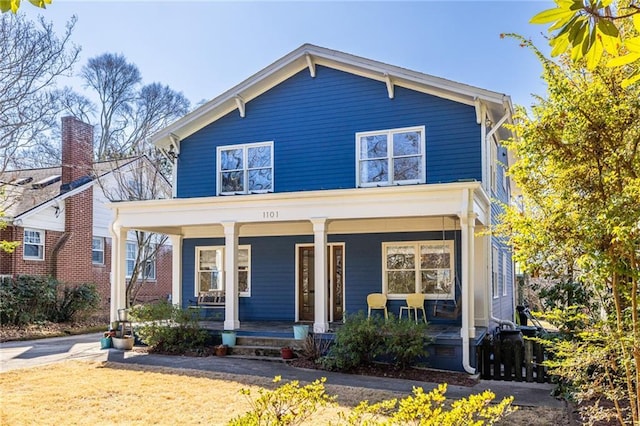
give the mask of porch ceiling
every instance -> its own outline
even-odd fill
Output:
[[[420,185],[393,187],[365,188],[287,193],[254,194],[242,196],[227,196],[110,203],[109,207],[115,211],[114,224],[119,227],[186,236],[197,235],[224,236],[222,222],[235,222],[241,224],[240,236],[312,234],[311,218],[327,218],[329,233],[412,230],[443,229],[442,217],[447,218],[444,226],[448,229],[455,228],[454,218],[462,214],[475,214],[477,225],[487,224],[489,219],[490,201],[478,182]]]

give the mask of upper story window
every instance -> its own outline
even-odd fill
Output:
[[[217,154],[218,194],[224,195],[258,193],[273,192],[273,142],[262,142],[249,144],[218,147]]]
[[[374,186],[425,183],[425,126],[418,127],[356,133],[357,155],[357,186]]]
[[[103,237],[93,237],[92,242],[92,262],[95,264],[104,264],[104,243],[105,241]]]
[[[498,249],[496,246],[492,246],[492,277],[491,275],[492,283],[492,288],[493,298],[498,298],[499,294],[498,292],[499,288],[498,275],[499,274],[498,265],[499,260],[498,257]]]
[[[402,298],[411,293],[423,293],[427,299],[455,299],[454,256],[452,239],[444,241],[431,241],[383,243],[383,292],[387,293],[390,298]]]
[[[23,248],[23,258],[30,260],[44,260],[44,250],[45,238],[44,231],[40,230],[28,229],[24,229]]]

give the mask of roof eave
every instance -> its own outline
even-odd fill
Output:
[[[395,85],[472,105],[479,99],[491,104],[496,108],[512,108],[510,98],[503,94],[436,77],[353,55],[308,44],[304,44],[237,85],[166,127],[151,137],[151,141],[159,148],[167,150],[175,138],[181,140],[239,107],[236,99],[240,99],[243,104],[248,102],[305,68],[309,68],[312,76],[316,65],[321,65],[380,81],[386,83],[388,79]]]

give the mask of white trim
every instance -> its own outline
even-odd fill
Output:
[[[94,236],[96,235],[92,236],[92,264],[95,265],[105,265],[105,237],[99,236]],[[93,252],[101,252],[102,254],[102,260],[101,262],[97,262],[93,260]],[[93,246],[93,241],[95,240],[100,240],[102,245],[102,246],[101,250],[95,250]]]
[[[273,141],[260,142],[241,144],[218,146],[216,150],[216,195],[255,194],[273,192],[275,183],[274,178],[275,173],[274,166],[274,154]],[[253,148],[264,147],[269,147],[270,163],[269,167],[261,167],[261,169],[271,168],[271,188],[264,190],[249,190],[248,186],[249,180],[249,170],[250,172],[248,153],[249,149]],[[243,173],[243,191],[222,191],[222,183],[221,156],[223,151],[229,150],[242,150],[243,161],[242,168],[235,170]]]
[[[196,246],[195,249],[194,276],[194,282],[193,295],[197,297],[199,292],[199,272],[201,272],[199,268],[199,262],[200,258],[199,253],[206,250],[220,251],[219,260],[216,255],[216,265],[219,269],[217,271],[219,275],[218,280],[220,284],[219,290],[225,291],[225,279],[226,275],[225,264],[225,258],[226,254],[224,245],[217,245],[215,246]],[[251,245],[239,245],[237,250],[248,250],[248,262],[247,266],[248,275],[247,279],[248,291],[238,293],[240,297],[251,297],[251,291],[252,287],[251,280],[252,273],[251,254]]]
[[[245,103],[243,99],[240,95],[236,95],[234,99],[235,99],[236,104],[239,111],[240,117],[243,118],[245,117]]]
[[[356,161],[356,187],[370,187],[400,185],[407,185],[426,182],[426,130],[424,125],[418,126],[399,128],[371,131],[357,132],[355,136],[356,144],[356,153],[355,157]],[[421,158],[420,169],[421,177],[418,179],[399,181],[394,181],[394,166],[393,143],[393,135],[400,133],[407,133],[410,132],[420,132],[420,160]],[[386,182],[362,182],[360,174],[360,164],[363,160],[360,156],[360,147],[361,138],[376,135],[387,135],[387,152],[385,157],[380,157],[380,160],[386,158],[388,169],[388,178]],[[418,155],[411,155],[412,158]]]
[[[28,228],[23,228],[23,236],[22,240],[23,244],[23,259],[26,260],[45,261],[46,245],[46,234],[45,230],[40,229]],[[26,256],[25,251],[27,245],[40,247],[42,255],[40,256]],[[39,234],[40,243],[26,242],[26,232],[33,232]]]
[[[393,99],[394,97],[394,85],[390,75],[386,72],[384,75],[389,99]]]
[[[409,293],[417,292],[425,294],[425,300],[455,300],[456,283],[455,262],[455,246],[453,240],[422,240],[418,241],[386,241],[381,244],[382,253],[381,260],[382,293],[387,294],[388,300],[403,300],[407,297],[405,293],[390,293],[387,277],[387,258],[386,254],[389,247],[408,246],[413,246],[414,250],[414,268],[412,269],[414,272],[414,291]],[[450,278],[450,292],[447,294],[424,293],[422,286],[422,271],[426,269],[421,269],[421,255],[420,250],[421,246],[446,247],[450,256],[449,270]],[[446,268],[434,268],[437,269],[448,269]],[[405,270],[410,272],[410,268]]]
[[[307,60],[307,65],[309,69],[310,73],[311,78],[315,78],[316,74],[315,63],[314,65],[313,59],[311,55],[307,53],[305,56],[306,62]]]
[[[223,116],[237,107],[234,97],[240,95],[247,103],[309,66],[307,57],[312,59],[314,66],[319,65],[351,73],[385,83],[386,75],[393,79],[394,85],[399,86],[473,106],[477,99],[487,102],[496,115],[512,111],[510,98],[503,94],[437,77],[345,53],[308,44],[304,44],[252,76],[163,129],[151,137],[151,142],[162,149],[170,143],[169,134],[173,133],[183,139]]]
[[[502,296],[506,296],[508,295],[507,286],[507,255],[504,251],[502,254]]]
[[[314,243],[295,243],[295,282],[294,286],[295,308],[295,322],[300,321],[299,310],[299,284],[300,264],[299,249],[303,247],[314,247]],[[343,293],[342,291],[343,321],[346,314],[346,266],[346,242],[331,242],[326,244],[327,249],[335,247],[342,247]],[[333,316],[334,296],[332,283],[329,279],[332,277],[334,272],[332,258],[332,252],[330,252],[327,261],[328,270],[327,275],[329,287],[328,302],[328,314],[329,322],[334,322],[335,320]]]

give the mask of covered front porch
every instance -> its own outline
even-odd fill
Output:
[[[489,238],[479,233],[490,221],[490,200],[478,182],[455,183],[267,194],[111,203],[115,216],[112,226],[113,246],[111,316],[115,318],[119,309],[125,306],[125,247],[127,231],[134,229],[170,235],[173,252],[172,302],[185,308],[199,294],[196,255],[202,247],[220,251],[218,267],[221,290],[225,293],[224,305],[220,311],[222,327],[227,330],[244,330],[244,322],[256,323],[274,320],[309,321],[315,333],[327,333],[341,320],[343,314],[366,310],[366,294],[385,291],[390,285],[385,280],[385,267],[381,257],[382,247],[390,241],[434,241],[448,239],[455,245],[455,297],[450,300],[430,300],[428,310],[435,313],[435,307],[453,303],[458,306],[459,318],[449,324],[465,342],[477,335],[476,327],[488,327],[488,268]],[[249,289],[239,277],[240,253],[243,247],[250,247],[248,266]],[[389,294],[389,309],[395,313],[405,302],[406,294]],[[329,283],[306,287],[304,283]],[[305,317],[306,309],[310,306],[311,317]],[[336,275],[336,265],[341,262],[342,268]],[[337,256],[328,247],[338,247]]]

